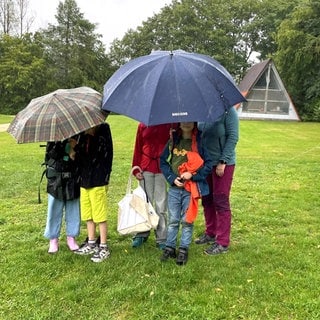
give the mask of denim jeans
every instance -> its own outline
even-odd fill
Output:
[[[187,223],[185,220],[185,215],[187,210],[189,206],[190,198],[190,192],[186,191],[184,188],[170,187],[168,193],[168,208],[169,218],[167,234],[166,246],[176,248],[177,242],[177,238],[179,230],[180,224],[182,228],[181,232],[181,236],[180,243],[179,247],[188,249],[190,244],[192,240],[193,228],[193,224]]]
[[[65,211],[66,235],[68,236],[75,237],[79,235],[80,229],[80,211],[79,198],[73,200],[63,201],[56,199],[52,195],[48,194],[48,200],[47,219],[45,231],[44,236],[49,239],[59,238],[60,234],[63,214],[64,209]]]

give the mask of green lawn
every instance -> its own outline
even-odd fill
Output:
[[[215,257],[206,256],[202,252],[205,247],[192,244],[188,264],[181,268],[173,262],[159,263],[160,251],[155,248],[154,235],[142,248],[132,249],[130,237],[119,236],[116,230],[117,218],[117,203],[125,193],[130,166],[137,122],[122,116],[111,115],[108,119],[113,134],[114,146],[114,164],[109,190],[109,242],[112,252],[111,258],[100,264],[93,264],[88,257],[75,255],[67,249],[63,232],[59,254],[47,255],[48,242],[43,236],[46,216],[46,203],[45,180],[41,186],[42,204],[37,204],[37,192],[44,152],[37,143],[18,145],[7,132],[0,133],[0,267],[0,290],[1,294],[0,319],[50,319],[55,320],[86,319],[130,319],[196,319],[262,319],[320,319],[319,297],[320,275],[319,269],[320,253],[320,123],[240,121],[240,139],[237,149],[238,163],[236,169],[232,193],[233,220],[232,243],[228,254]],[[203,231],[203,216],[201,211],[195,225],[195,237]],[[79,242],[87,236],[83,223]]]

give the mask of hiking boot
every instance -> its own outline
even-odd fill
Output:
[[[103,247],[100,246],[93,256],[91,257],[91,261],[98,263],[101,262],[106,259],[111,255],[109,248],[107,246]]]
[[[176,259],[176,264],[179,265],[185,265],[187,263],[188,259],[188,249],[184,248],[179,248],[178,255]]]
[[[147,241],[148,238],[147,237],[143,237],[137,236],[133,238],[132,241],[132,246],[133,248],[140,247],[143,243]]]
[[[58,250],[58,246],[59,246],[58,242],[58,238],[53,238],[55,239],[50,239],[49,244],[49,246],[48,253],[52,253],[52,254],[57,252]]]
[[[170,258],[176,258],[176,250],[174,248],[166,246],[164,249],[162,256],[160,258],[161,261],[166,261]]]
[[[228,249],[228,247],[227,246],[223,246],[219,244],[215,243],[213,245],[205,250],[204,251],[205,254],[210,255],[216,255],[220,254],[227,253]]]
[[[78,249],[73,252],[80,255],[87,255],[94,254],[97,250],[98,248],[96,244],[92,244],[86,243],[83,245]]]
[[[67,244],[70,250],[73,251],[78,250],[79,248],[79,247],[76,241],[75,242],[75,238],[70,236],[67,236]]]
[[[215,237],[212,237],[206,234],[203,234],[203,235],[199,237],[199,238],[195,240],[195,244],[213,244],[215,241]]]

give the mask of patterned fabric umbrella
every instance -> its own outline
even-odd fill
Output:
[[[46,95],[33,99],[23,110],[19,112],[9,126],[7,131],[16,139],[18,143],[25,143],[51,141],[62,141],[74,135],[105,122],[108,113],[102,110],[101,111],[102,95],[98,92],[88,87],[80,87],[72,89],[59,89]]]

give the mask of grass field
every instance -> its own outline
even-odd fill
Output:
[[[258,121],[240,121],[240,140],[236,150],[238,159],[231,198],[233,211],[232,244],[227,255],[208,257],[202,253],[204,247],[192,244],[188,264],[181,268],[173,262],[159,263],[160,251],[156,248],[153,234],[143,248],[131,249],[131,238],[117,235],[117,203],[124,195],[130,167],[134,140],[137,123],[123,116],[110,116],[108,120],[112,131],[114,143],[114,162],[109,191],[109,242],[112,252],[111,258],[100,264],[91,263],[89,257],[77,256],[67,249],[63,232],[59,254],[49,256],[47,240],[43,237],[46,215],[46,203],[45,180],[41,186],[42,204],[37,204],[37,193],[44,151],[37,143],[18,145],[7,132],[0,133],[0,293],[0,319],[35,319],[39,320],[102,319],[112,320],[151,319],[246,319],[250,320],[257,319],[320,319],[319,291],[320,283],[319,263],[320,259],[320,124]],[[203,231],[203,216],[201,211],[195,225],[195,237]],[[79,242],[87,236],[83,223]]]

